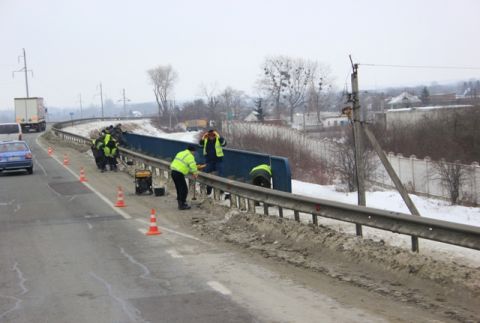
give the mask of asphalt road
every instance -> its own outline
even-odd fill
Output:
[[[185,224],[173,197],[134,197],[132,179],[123,173],[98,173],[88,156],[60,146],[55,147],[54,157],[48,156],[44,147],[38,146],[37,134],[26,134],[34,154],[34,175],[17,172],[0,175],[0,322],[370,322],[434,320],[431,315],[405,305],[395,304],[378,296],[311,274],[260,259],[253,259],[198,237],[184,228]],[[147,236],[149,210],[153,205],[158,209],[161,235]],[[117,185],[124,185],[127,208],[119,209],[114,207]],[[77,175],[80,166],[85,166],[88,181],[86,185],[79,182]],[[65,168],[61,163],[64,152],[70,155],[71,165]]]

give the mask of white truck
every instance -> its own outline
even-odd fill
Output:
[[[28,98],[14,98],[15,114],[15,121],[21,125],[24,132],[34,131],[38,132],[46,130],[45,110],[43,98],[37,97],[32,97]]]

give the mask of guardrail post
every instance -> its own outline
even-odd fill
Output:
[[[242,197],[239,197],[239,207],[241,211],[247,210],[246,209],[246,199]]]
[[[312,223],[317,226],[318,226],[318,218],[317,214],[312,214]]]
[[[250,199],[248,199],[248,210],[254,214],[256,213],[255,206],[255,201]]]
[[[214,200],[220,200],[220,190],[216,189],[217,188],[212,188],[213,192]]]
[[[414,236],[411,236],[412,247],[411,248],[413,252],[419,252],[419,242],[418,237]]]
[[[269,213],[269,205],[267,203],[263,203],[264,205],[263,204],[264,208],[264,215],[267,215],[268,217]]]
[[[237,204],[236,202],[237,196],[233,194],[230,194],[230,208],[235,208],[237,207],[236,203]]]
[[[278,211],[280,219],[281,218],[283,218],[283,208],[279,206],[278,207]]]
[[[295,221],[300,222],[299,211],[295,210],[294,211],[294,217]]]

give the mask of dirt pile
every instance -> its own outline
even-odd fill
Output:
[[[444,312],[447,316],[456,320],[467,321],[478,315],[474,312],[458,310],[468,302],[473,305],[480,304],[480,268],[473,268],[443,261],[396,247],[388,246],[383,243],[341,233],[326,227],[301,224],[294,221],[270,216],[255,215],[214,205],[210,199],[206,199],[200,206],[209,214],[205,217],[192,219],[192,225],[203,233],[219,240],[243,247],[247,252],[259,253],[265,257],[289,263],[299,267],[320,272],[333,278],[385,295],[426,308]]]

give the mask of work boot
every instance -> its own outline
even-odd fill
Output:
[[[184,203],[178,208],[181,210],[186,210],[191,209],[191,206],[185,203]]]

